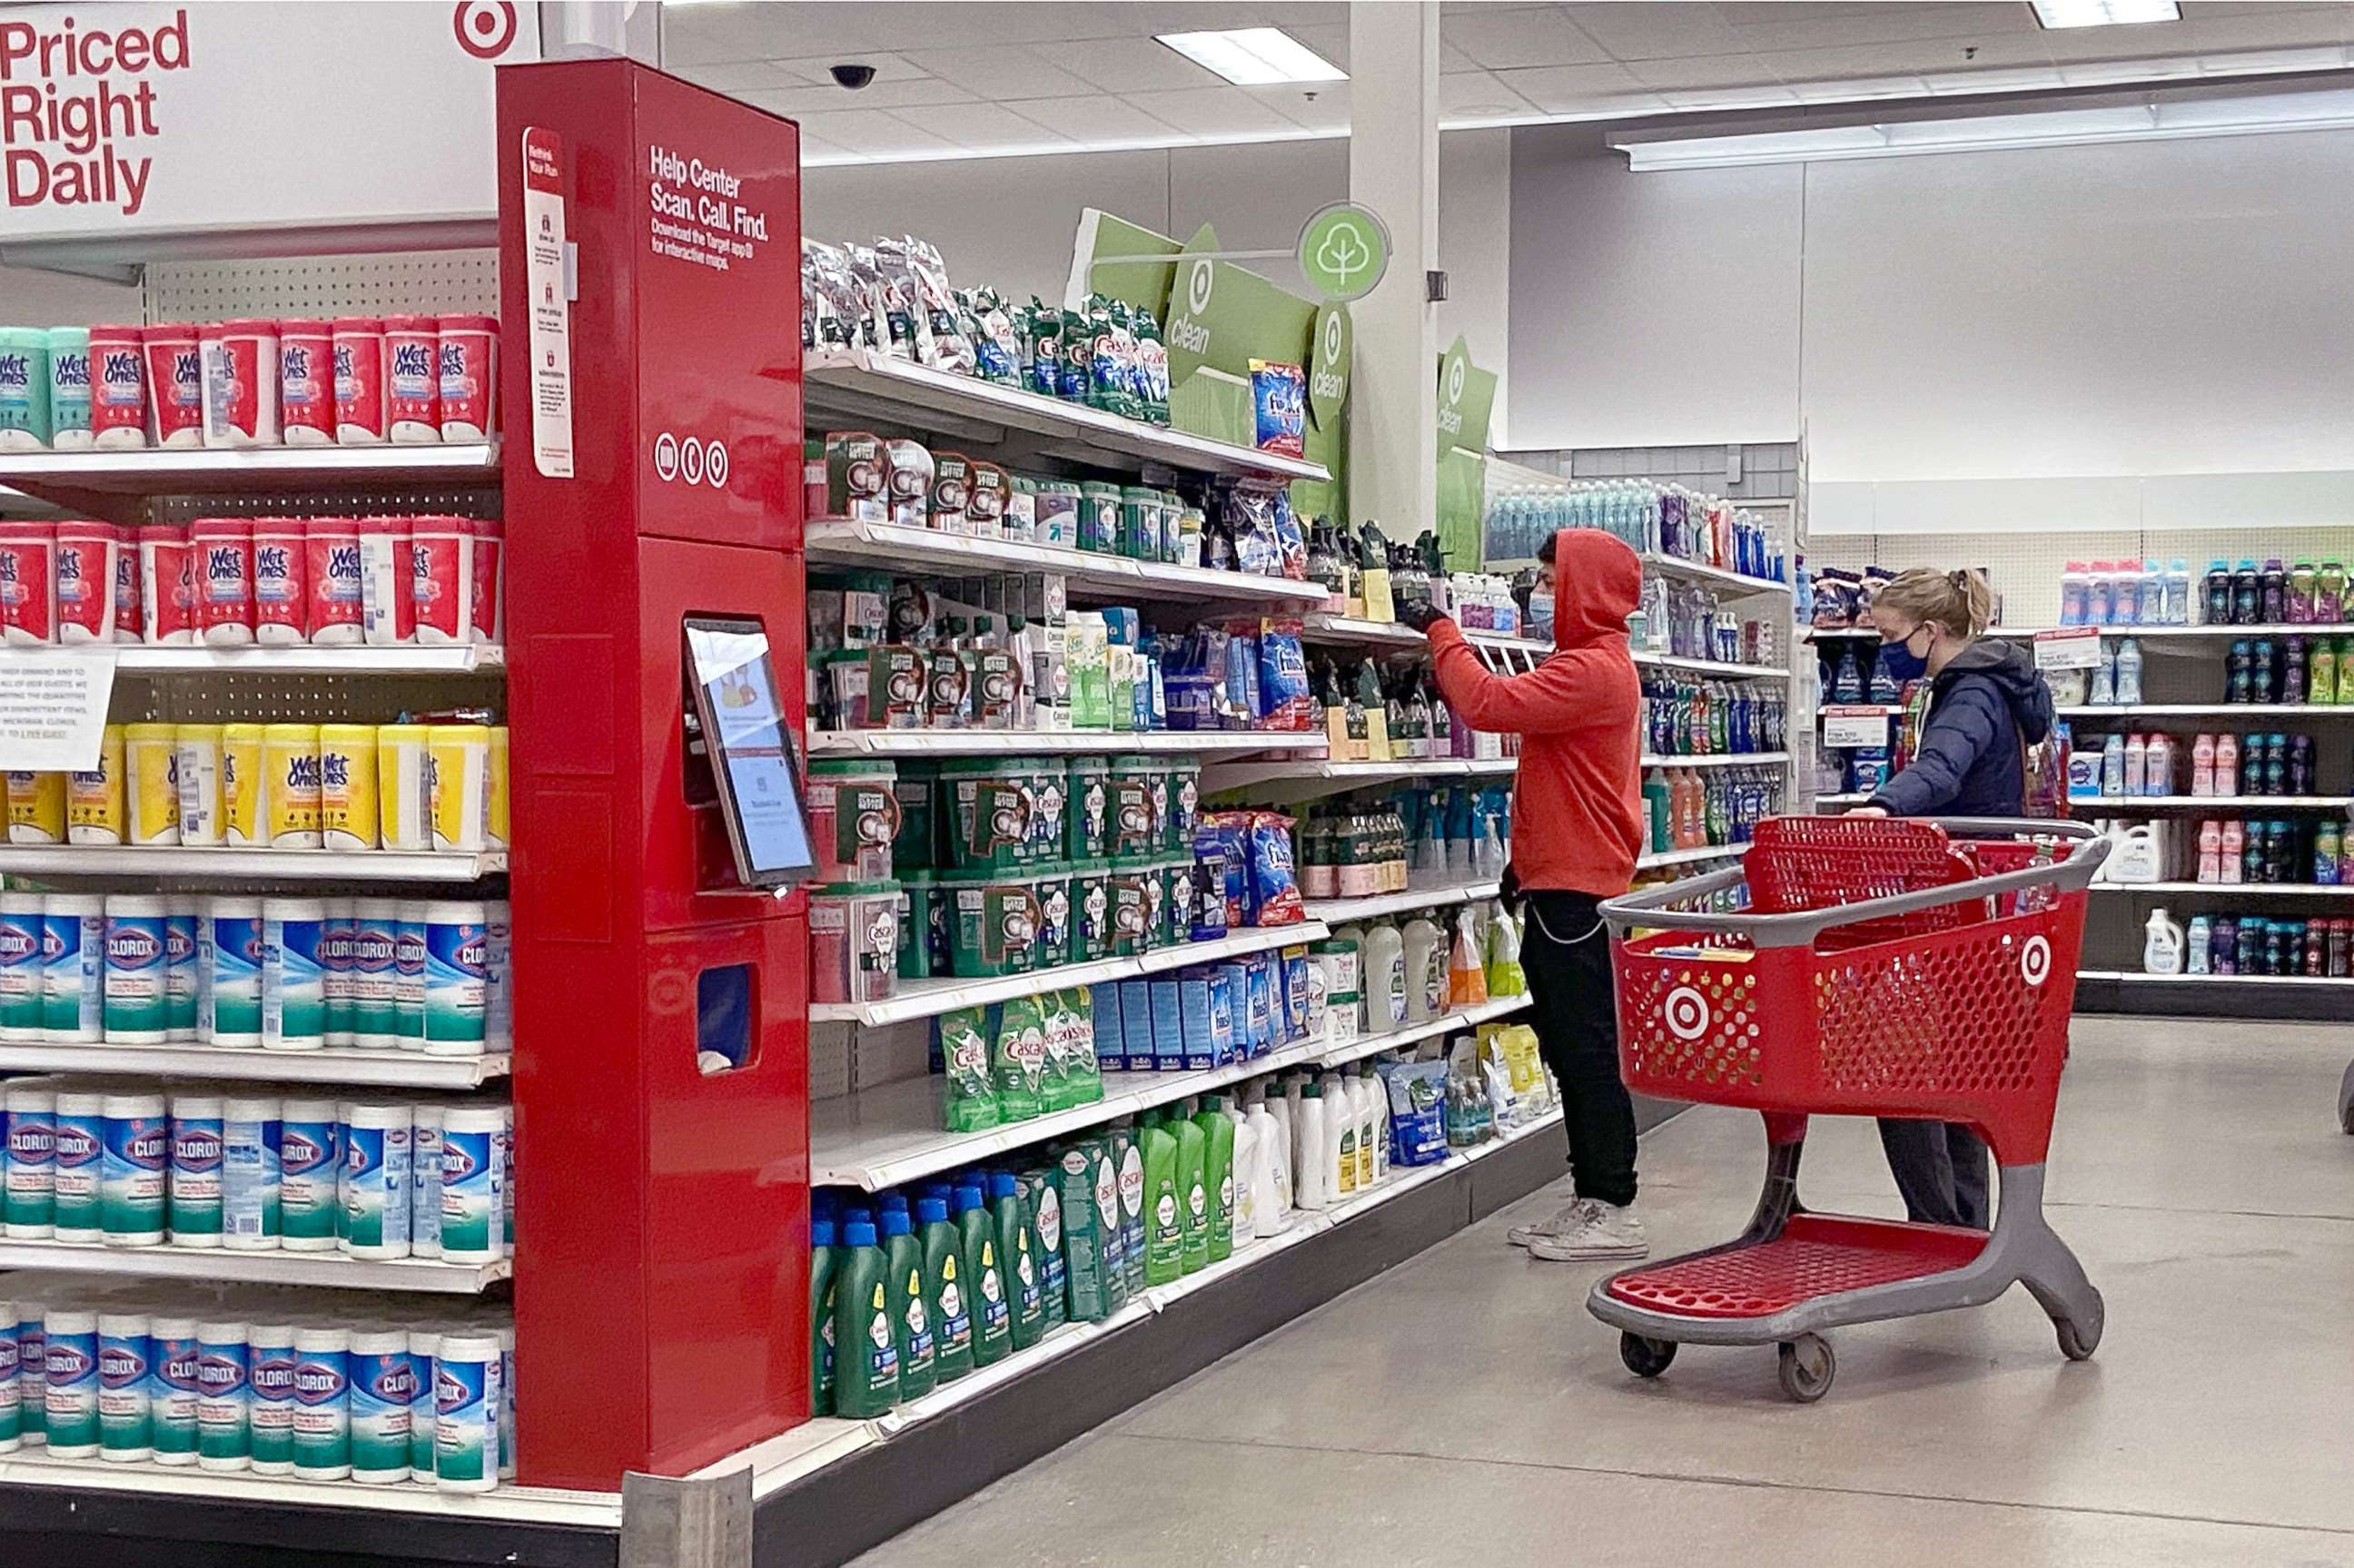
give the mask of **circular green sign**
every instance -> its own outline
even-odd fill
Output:
[[[1306,281],[1330,299],[1347,301],[1363,297],[1378,284],[1386,271],[1392,246],[1385,224],[1369,209],[1346,202],[1326,207],[1310,217],[1301,230],[1297,249],[1297,262]]]

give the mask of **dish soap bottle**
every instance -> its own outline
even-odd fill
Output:
[[[872,1224],[853,1220],[843,1226],[843,1254],[835,1273],[836,1342],[846,1358],[837,1365],[835,1408],[843,1417],[863,1418],[884,1414],[899,1397],[898,1337],[895,1330],[886,1262]]]
[[[2144,971],[2153,975],[2174,975],[2182,973],[2185,938],[2183,929],[2170,921],[2164,908],[2153,909],[2146,928]]]

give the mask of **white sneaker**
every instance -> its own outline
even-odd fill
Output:
[[[1578,1199],[1564,1206],[1549,1217],[1512,1228],[1508,1233],[1508,1244],[1517,1247],[1528,1247],[1537,1239],[1559,1236],[1576,1229],[1584,1221],[1587,1201]]]
[[[1531,1257],[1545,1261],[1635,1260],[1648,1256],[1649,1245],[1643,1224],[1630,1208],[1584,1199],[1574,1207],[1580,1211],[1578,1221],[1554,1234],[1535,1236],[1528,1245]]]

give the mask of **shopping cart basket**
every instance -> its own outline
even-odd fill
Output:
[[[2067,1036],[2088,884],[2108,846],[2088,825],[2071,821],[1796,817],[1761,822],[1744,865],[1603,903],[1612,933],[1623,1072],[1628,1087],[1658,1097],[1754,1108],[1764,1116],[1768,1145],[1765,1190],[1746,1232],[1723,1246],[1613,1274],[1593,1287],[1588,1309],[1622,1333],[1622,1360],[1645,1378],[1664,1372],[1681,1343],[1778,1346],[1782,1388],[1801,1403],[1820,1398],[1835,1375],[1827,1328],[1984,1304],[2022,1282],[2053,1320],[2063,1354],[2085,1360],[2102,1337],[2103,1299],[2042,1214],[2043,1172]],[[1809,1114],[1925,1118],[1969,1124],[1988,1141],[2000,1174],[1992,1232],[1806,1212],[1797,1206],[1797,1172]],[[1705,913],[1706,900],[1747,881],[1751,907],[1740,914]]]

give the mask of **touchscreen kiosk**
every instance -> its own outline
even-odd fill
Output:
[[[785,888],[808,878],[814,871],[801,774],[790,729],[786,723],[766,631],[758,620],[712,619],[687,619],[685,635],[693,713],[719,800],[739,879],[748,888]]]

